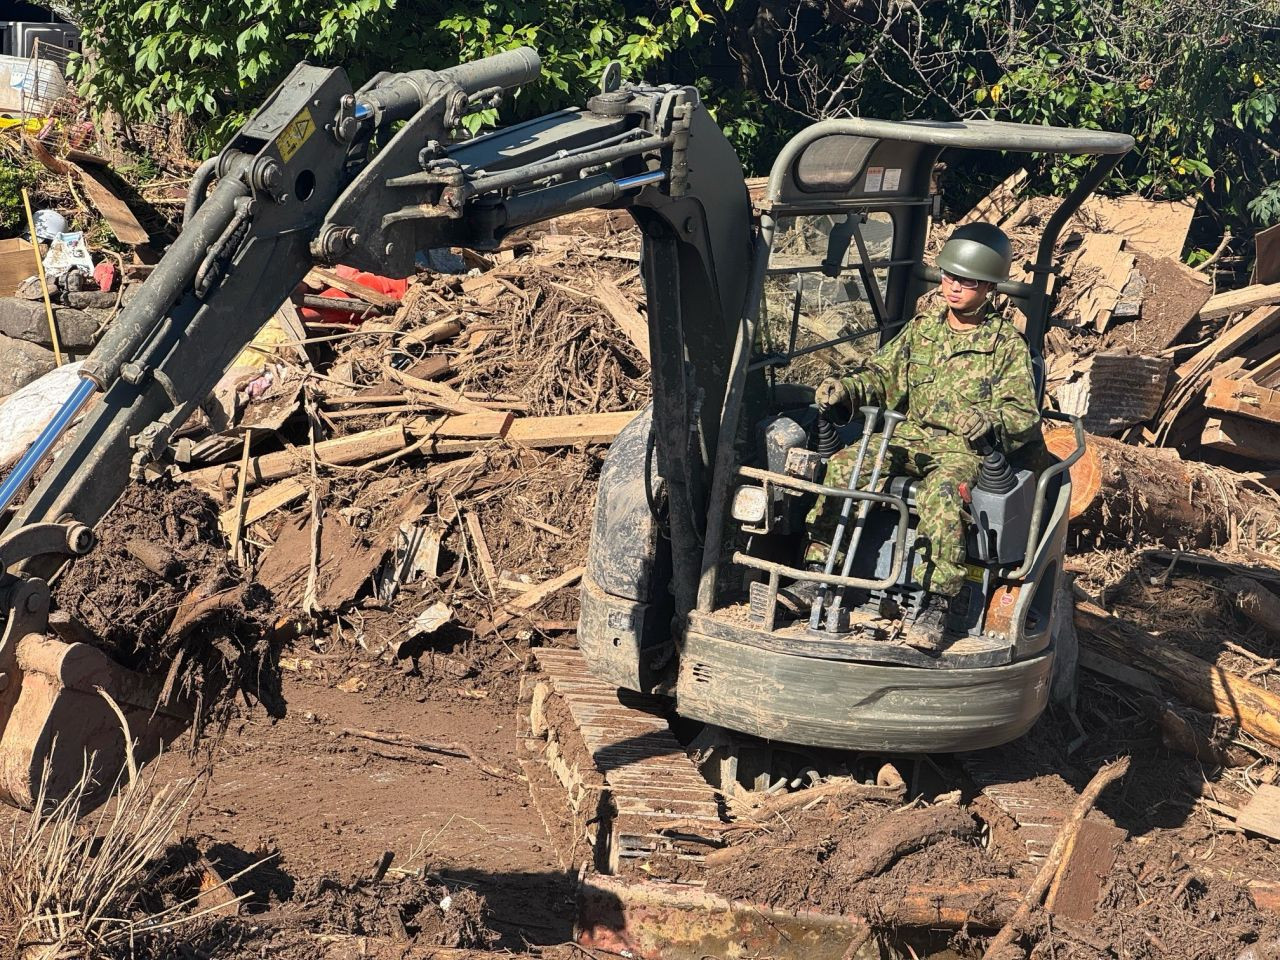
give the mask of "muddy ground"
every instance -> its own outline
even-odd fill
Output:
[[[73,567],[58,587],[58,605],[80,617],[117,656],[146,668],[184,651],[173,684],[201,686],[213,666],[236,681],[215,688],[220,710],[194,749],[181,742],[161,760],[161,777],[202,777],[200,795],[183,825],[185,862],[164,876],[213,886],[261,862],[230,885],[239,905],[208,901],[208,927],[184,947],[192,955],[247,960],[251,957],[461,956],[467,951],[585,956],[573,937],[575,872],[562,869],[517,768],[516,688],[531,646],[572,644],[577,592],[565,589],[529,614],[495,626],[507,598],[495,581],[541,583],[583,563],[602,446],[533,450],[494,443],[469,456],[466,469],[428,483],[417,461],[392,462],[376,472],[341,467],[307,479],[317,494],[257,522],[248,533],[250,577],[230,559],[215,526],[220,508],[187,487],[130,492],[107,527],[106,549]],[[1083,671],[1077,705],[1054,707],[1026,738],[982,757],[914,760],[900,802],[831,800],[769,820],[745,839],[747,855],[709,872],[708,889],[760,904],[871,914],[910,883],[1030,879],[1025,842],[980,797],[974,762],[1049,805],[1068,807],[1095,771],[1118,755],[1134,758],[1128,776],[1102,796],[1096,813],[1127,836],[1104,880],[1100,913],[1073,926],[1033,916],[1034,958],[1232,959],[1246,946],[1280,937],[1280,925],[1249,898],[1248,881],[1280,882],[1278,845],[1241,832],[1202,800],[1239,806],[1253,788],[1276,779],[1276,751],[1203,714],[1186,716],[1238,766],[1214,767],[1170,750],[1148,698],[1114,681]],[[634,292],[634,266],[566,256],[512,272],[470,299],[449,279],[430,286],[436,307],[406,325],[460,315],[468,335],[448,348],[456,389],[528,416],[632,410],[644,403],[644,364],[589,297],[595,272]],[[1275,637],[1239,615],[1216,573],[1182,563],[1173,573],[1138,550],[1161,534],[1109,513],[1074,535],[1071,566],[1082,588],[1114,613],[1266,688],[1280,682]],[[372,397],[398,389],[384,345],[354,339],[324,359],[309,402],[324,420],[357,390]],[[422,521],[441,535],[436,575],[405,585],[392,601],[375,600],[368,582],[402,523]],[[860,858],[903,818],[938,820],[947,829],[870,874]],[[1277,583],[1257,515],[1267,503],[1261,497],[1224,558],[1256,567],[1262,582]],[[448,603],[451,621],[408,642],[405,625],[434,603]],[[331,422],[333,436],[359,432],[387,421],[377,414]],[[967,956],[981,955],[980,930],[961,930],[950,944]],[[235,600],[183,621],[196,601],[226,595]],[[313,613],[303,617],[312,549],[317,550]],[[305,445],[307,416],[298,415],[289,439]],[[477,526],[494,570],[478,562]],[[158,541],[172,548],[156,558],[144,546]],[[1102,526],[1127,542],[1117,551]]]

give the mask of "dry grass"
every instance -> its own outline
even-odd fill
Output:
[[[173,931],[200,915],[191,913],[192,899],[155,913],[157,871],[174,839],[177,823],[192,801],[197,781],[187,780],[156,786],[155,772],[139,773],[131,753],[108,803],[92,813],[92,797],[97,787],[87,772],[67,797],[54,801],[43,784],[34,811],[15,817],[11,829],[0,837],[0,945],[9,949],[2,956],[22,960],[92,960],[137,955],[139,948],[160,947],[172,941]]]

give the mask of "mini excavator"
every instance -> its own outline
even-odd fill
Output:
[[[80,418],[41,480],[8,517],[0,544],[0,799],[30,808],[42,788],[55,799],[80,780],[86,758],[104,783],[125,761],[121,724],[99,689],[111,695],[144,743],[170,737],[183,712],[160,701],[161,679],[129,671],[93,646],[51,632],[49,579],[66,561],[95,549],[95,528],[132,479],[152,475],[173,457],[172,439],[238,353],[315,264],[344,264],[396,278],[413,274],[416,252],[445,246],[494,250],[510,231],[585,207],[626,209],[641,227],[654,401],[615,441],[604,464],[582,597],[580,656],[600,683],[667,699],[682,716],[761,738],[842,749],[959,750],[1001,743],[1026,731],[1044,707],[1053,663],[1051,602],[1065,537],[1071,455],[1038,470],[1013,464],[993,490],[975,491],[971,598],[947,648],[932,656],[897,642],[920,598],[921,570],[913,551],[913,486],[896,476],[859,491],[822,485],[822,459],[842,444],[862,442],[854,429],[837,435],[817,420],[811,387],[787,379],[810,357],[893,336],[935,280],[922,259],[929,222],[941,213],[930,175],[945,148],[1086,154],[1099,158],[1047,224],[1027,280],[1000,285],[1027,316],[1026,337],[1038,359],[1050,310],[1053,245],[1068,217],[1133,143],[1121,134],[987,122],[826,121],[802,130],[778,155],[756,220],[735,153],[691,86],[624,84],[614,64],[588,103],[469,138],[460,134],[461,119],[540,75],[538,54],[522,48],[447,69],[378,74],[357,90],[342,70],[300,63],[191,183],[180,234],[83,366],[81,382],[0,488],[0,510],[7,511],[65,432]],[[861,533],[843,568],[823,576],[835,605],[814,626],[779,602],[779,586],[798,575],[800,518],[817,494],[851,500]]]

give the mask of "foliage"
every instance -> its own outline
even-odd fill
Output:
[[[379,70],[438,68],[525,44],[539,48],[545,75],[503,107],[510,120],[583,101],[610,60],[618,57],[630,79],[695,83],[753,171],[762,173],[785,138],[809,120],[833,116],[988,118],[1121,130],[1138,141],[1109,186],[1159,198],[1200,197],[1238,237],[1280,219],[1280,135],[1274,130],[1280,86],[1280,0],[972,0],[919,4],[882,0],[658,0],[552,0],[535,8],[515,0],[231,0],[221,5],[171,0],[69,0],[92,42],[92,70],[81,70],[86,92],[98,103],[115,105],[130,119],[147,119],[162,109],[189,114],[201,153],[210,153],[299,59],[344,64],[357,85]],[[1058,190],[1075,178],[1081,160],[1043,160],[1040,185]],[[491,110],[467,118],[472,130],[498,119]]]
[[[870,0],[842,5],[759,0],[722,8],[709,1],[726,49],[738,63],[743,83],[794,114],[797,123],[832,116],[924,117],[944,119],[977,117],[1114,130],[1132,133],[1137,144],[1112,186],[1159,198],[1204,196],[1224,220],[1248,227],[1280,220],[1280,137],[1272,132],[1280,86],[1280,4],[1275,0],[969,0],[940,4],[903,4]],[[1045,163],[1046,185],[1059,190],[1074,179],[1081,160]]]
[[[35,170],[29,165],[25,165],[6,155],[0,153],[0,236],[29,235],[21,192],[24,187],[29,191],[35,190],[38,179]]]
[[[195,4],[178,0],[71,0],[70,6],[91,40],[92,58],[78,64],[85,94],[98,105],[112,105],[132,120],[150,120],[161,110],[186,113],[202,131],[197,146],[202,153],[214,152],[299,60],[345,65],[357,85],[377,71],[444,67],[523,45],[535,46],[543,58],[544,80],[521,93],[523,112],[543,112],[580,98],[599,78],[608,60],[618,58],[633,76],[642,76],[697,30],[702,19],[692,9],[678,6],[646,14],[629,14],[618,0],[591,0],[546,5],[535,13],[517,0],[431,2],[427,0],[234,0],[221,4]],[[497,118],[490,110],[467,118],[473,129]]]

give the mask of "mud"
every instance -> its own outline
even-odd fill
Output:
[[[768,830],[743,841],[743,852],[725,864],[711,867],[705,876],[708,889],[725,897],[790,910],[814,909],[831,914],[874,915],[876,901],[898,895],[906,884],[1012,876],[1012,866],[978,844],[978,824],[967,812],[949,805],[897,811],[884,804],[860,801],[845,806],[830,800],[808,811],[791,813],[770,823]]]
[[[53,588],[54,608],[70,615],[87,630],[77,633],[128,668],[163,678],[170,693],[202,702],[201,718],[238,692],[280,711],[275,647],[268,632],[273,603],[269,592],[231,563],[213,499],[188,485],[131,484],[97,529],[98,545],[88,554],[69,563]]]

